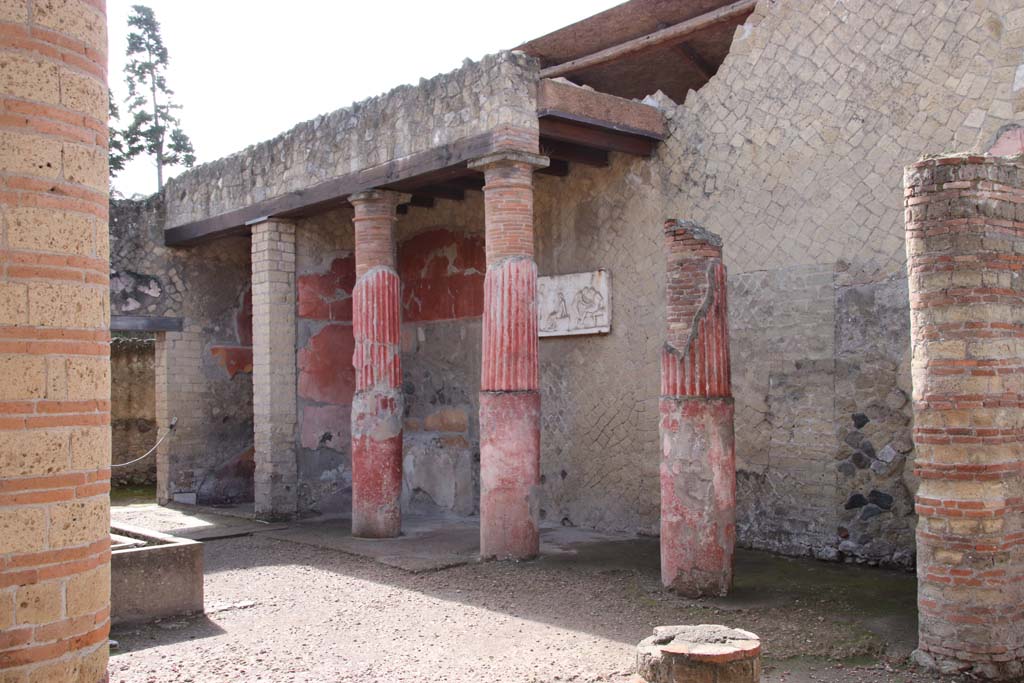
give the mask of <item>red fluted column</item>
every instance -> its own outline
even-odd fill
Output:
[[[348,199],[354,208],[355,250],[357,282],[353,291],[353,330],[355,349],[353,357],[356,379],[356,388],[351,413],[353,495],[352,532],[355,537],[382,538],[399,536],[401,529],[400,499],[402,475],[402,440],[403,404],[400,347],[400,282],[395,266],[394,230],[399,193],[374,190],[353,195]]]
[[[470,166],[483,170],[485,177],[486,272],[483,323],[482,372],[480,402],[481,487],[481,557],[518,560],[534,557],[539,553],[539,509],[540,405],[538,365],[537,272],[533,248],[533,170],[547,165],[547,158],[520,152],[502,152],[478,160]]]
[[[661,567],[663,584],[687,596],[725,595],[731,586],[735,533],[735,482],[734,407],[731,395],[726,296],[726,272],[722,260],[722,239],[691,222],[670,220],[665,225],[667,265],[667,339],[662,355],[661,420],[662,459],[661,466]]]

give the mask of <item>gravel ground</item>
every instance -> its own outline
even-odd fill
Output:
[[[598,545],[577,557],[545,558],[534,562],[473,564],[431,573],[412,574],[356,556],[254,535],[206,542],[206,616],[114,629],[112,636],[120,642],[109,664],[112,683],[220,682],[463,681],[629,681],[635,645],[656,625],[678,623],[720,623],[752,630],[763,637],[766,683],[807,683],[814,681],[921,683],[940,679],[901,669],[913,640],[906,627],[907,578],[880,572],[783,559],[754,552],[738,557],[736,596],[724,601],[696,602],[662,591],[652,559],[657,542]],[[861,586],[881,586],[881,594],[861,595]]]

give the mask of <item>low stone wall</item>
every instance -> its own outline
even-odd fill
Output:
[[[116,335],[111,342],[111,420],[113,468],[111,478],[113,485],[151,485],[156,483],[156,458],[151,456],[131,465],[120,467],[116,465],[138,459],[153,447],[157,439],[155,395],[155,339],[151,336],[138,336]]]

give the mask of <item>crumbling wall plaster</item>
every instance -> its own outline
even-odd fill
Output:
[[[116,336],[112,340],[110,349],[111,363],[111,420],[112,464],[117,465],[135,460],[153,448],[157,437],[155,407],[155,340],[150,336]],[[156,458],[149,457],[136,463],[122,467],[112,467],[112,485],[152,485],[156,483]]]

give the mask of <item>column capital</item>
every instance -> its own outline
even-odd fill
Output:
[[[469,162],[467,168],[483,171],[498,165],[525,164],[536,170],[548,167],[551,160],[545,156],[529,152],[514,150],[503,150],[489,154]]]
[[[355,203],[374,202],[386,202],[390,201],[394,206],[410,201],[412,195],[391,190],[381,189],[370,189],[352,194],[348,197],[348,201],[354,205]]]

